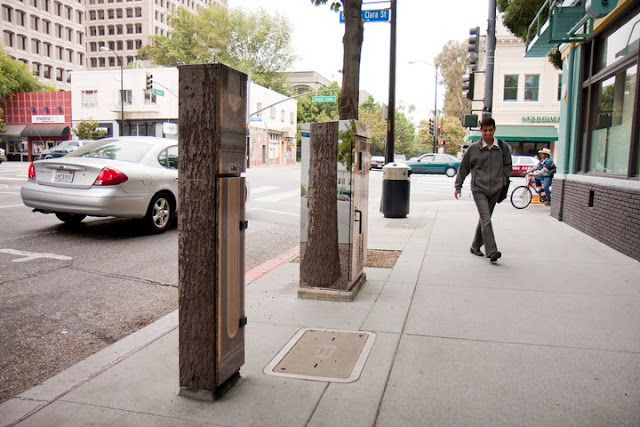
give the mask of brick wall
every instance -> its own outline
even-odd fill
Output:
[[[626,255],[640,261],[640,190],[621,188],[584,182],[579,182],[561,179],[554,179],[553,185],[554,189],[551,210],[551,216],[560,220]]]

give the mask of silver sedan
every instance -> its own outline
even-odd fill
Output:
[[[61,220],[68,223],[78,223],[88,216],[110,216],[126,218],[144,218],[145,224],[151,232],[160,233],[167,229],[177,210],[178,200],[178,141],[169,139],[149,137],[122,137],[99,140],[88,144],[60,158],[35,161],[29,166],[28,181],[21,187],[21,195],[24,205],[34,208],[36,212],[53,213]]]

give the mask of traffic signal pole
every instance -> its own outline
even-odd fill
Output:
[[[496,0],[489,0],[488,23],[487,35],[486,56],[485,83],[484,101],[483,118],[492,117],[493,86],[496,38],[495,32],[496,22]]]
[[[438,76],[438,66],[439,65],[435,64],[435,84],[434,107],[434,121],[433,144],[433,153],[437,153],[438,126],[438,122],[437,103],[437,98]]]
[[[394,161],[394,153],[395,149],[394,145],[395,141],[395,88],[396,66],[396,38],[397,16],[396,12],[397,8],[397,0],[390,0],[390,19],[391,23],[390,34],[390,60],[389,83],[389,94],[387,120],[387,137],[385,149],[385,164]]]

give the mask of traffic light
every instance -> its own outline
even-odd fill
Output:
[[[148,73],[146,73],[146,90],[150,90],[149,91],[153,89],[153,78],[152,74]]]
[[[474,27],[476,28],[471,28],[469,32],[470,36],[468,40],[469,63],[469,67],[471,75],[475,72],[477,68],[477,64],[480,50],[480,27]]]
[[[446,144],[446,139],[445,141],[444,139],[440,141],[440,146],[445,146]]]
[[[429,119],[429,132],[430,136],[434,136],[435,134],[435,130],[434,121],[433,119]]]
[[[468,75],[464,75],[462,79],[462,89],[463,95],[467,97],[470,101],[474,99],[474,86],[475,76],[473,73]]]

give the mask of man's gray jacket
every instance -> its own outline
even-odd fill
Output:
[[[472,178],[471,185],[472,192],[480,192],[488,196],[490,196],[500,192],[503,186],[507,183],[512,172],[512,161],[510,148],[508,144],[503,142],[501,149],[496,138],[491,150],[482,146],[482,140],[472,143],[468,148],[463,157],[455,182],[455,188],[461,189],[466,176],[470,173]]]

